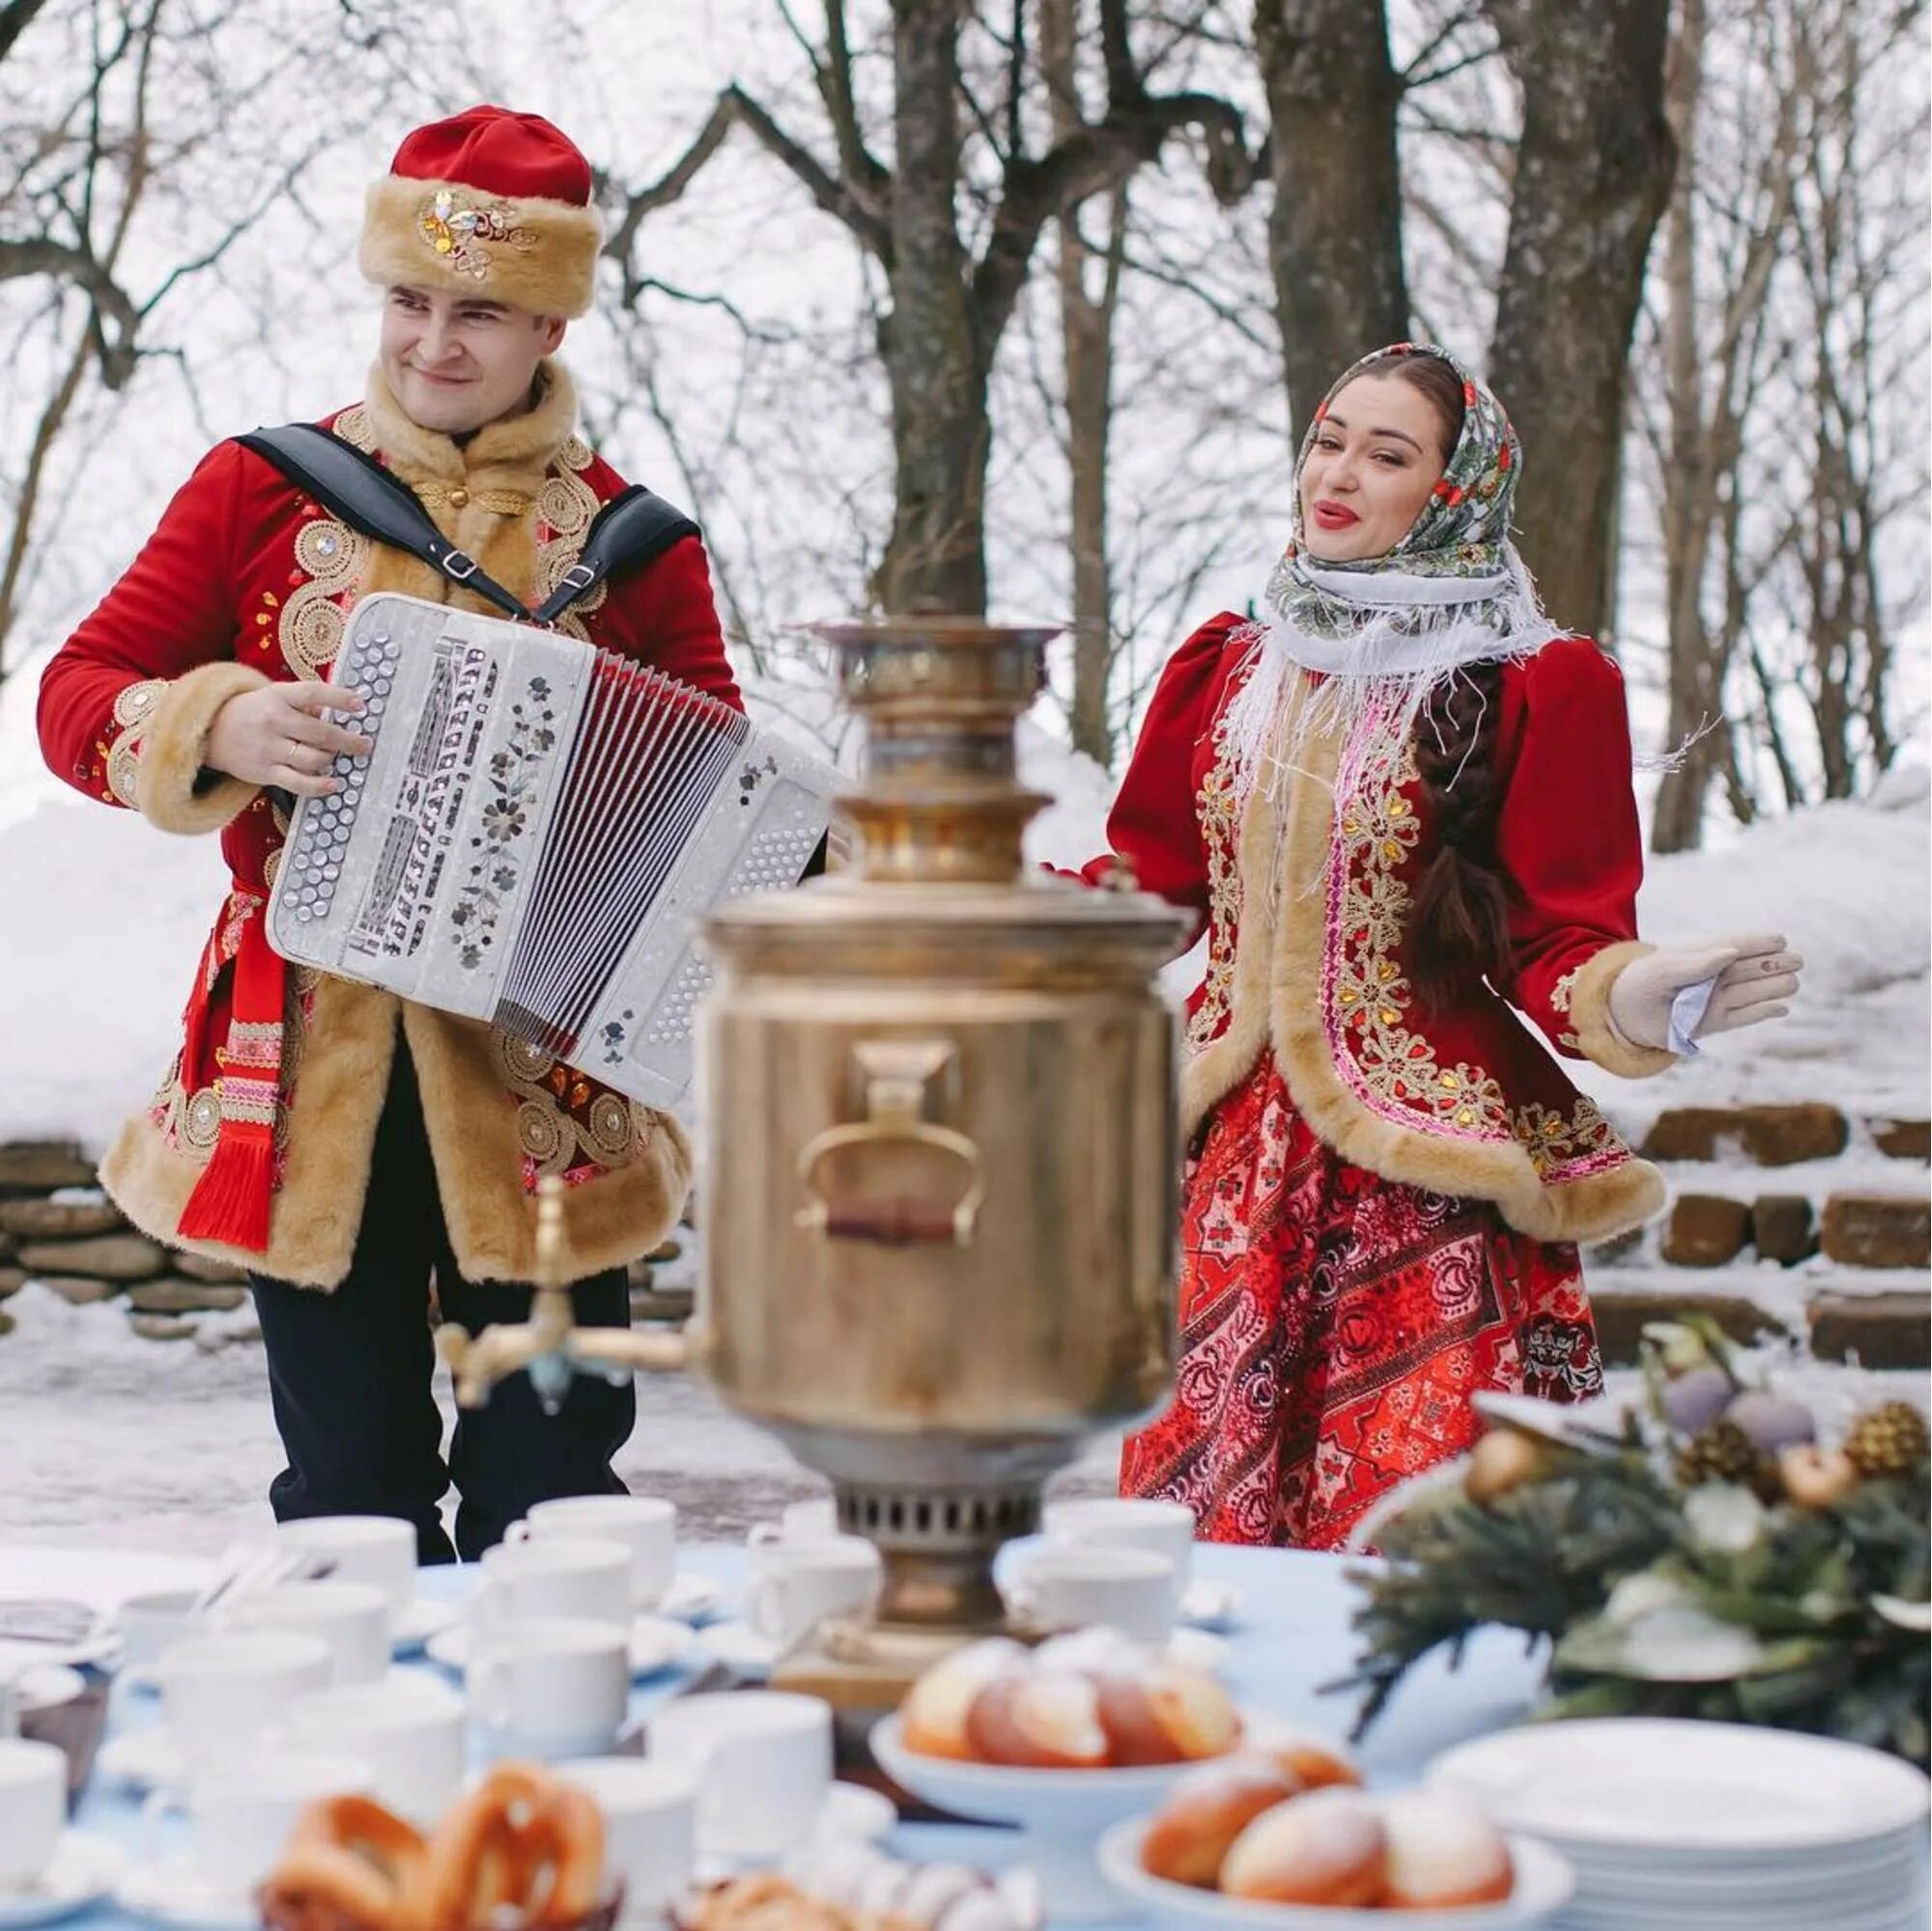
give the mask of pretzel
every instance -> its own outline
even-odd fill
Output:
[[[294,1828],[283,1860],[259,1889],[258,1899],[264,1922],[275,1931],[413,1931],[408,1900],[420,1882],[426,1859],[425,1841],[412,1826],[366,1797],[347,1796],[318,1801],[304,1809]]]
[[[559,1931],[582,1920],[597,1907],[603,1888],[604,1830],[601,1814],[589,1797],[534,1766],[504,1763],[449,1810],[433,1838],[412,1898],[412,1931],[486,1931],[499,1909],[511,1907],[536,1931]]]

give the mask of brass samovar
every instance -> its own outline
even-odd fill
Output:
[[[1021,835],[1047,799],[1017,782],[1014,724],[1042,689],[1048,631],[922,616],[818,629],[837,656],[840,693],[868,731],[863,779],[838,806],[857,838],[850,864],[795,891],[749,896],[713,915],[706,928],[718,979],[703,1010],[701,1047],[703,1275],[684,1355],[733,1409],[763,1425],[834,1486],[840,1525],[880,1548],[886,1579],[875,1618],[827,1624],[774,1677],[855,1708],[886,1706],[943,1649],[1007,1622],[991,1571],[1001,1544],[1037,1527],[1042,1487],[1094,1432],[1144,1418],[1173,1386],[1177,1040],[1155,976],[1184,936],[1179,914],[1133,889],[1094,890],[1027,866]],[[611,1357],[662,1366],[665,1343],[614,1336]]]

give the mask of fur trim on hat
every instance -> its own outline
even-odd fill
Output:
[[[537,315],[580,318],[592,306],[596,262],[603,238],[596,210],[549,199],[494,197],[461,185],[391,175],[376,183],[368,192],[357,261],[366,279],[381,286],[433,288],[508,304]]]

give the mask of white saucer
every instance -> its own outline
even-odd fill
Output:
[[[421,1652],[430,1638],[454,1624],[462,1613],[461,1606],[453,1602],[417,1595],[397,1617],[392,1635],[392,1654],[399,1658]]]
[[[835,1780],[815,1820],[800,1843],[780,1857],[758,1859],[732,1857],[700,1848],[694,1876],[701,1884],[722,1882],[750,1870],[767,1868],[810,1847],[839,1843],[878,1843],[899,1822],[895,1806],[883,1794],[859,1785]]]
[[[0,1890],[0,1931],[19,1931],[20,1927],[40,1925],[89,1908],[113,1890],[128,1862],[120,1847],[95,1834],[68,1829],[58,1840],[52,1861],[32,1886],[23,1890]]]
[[[114,1888],[114,1902],[127,1913],[185,1931],[255,1931],[261,1919],[252,1895],[218,1893],[196,1862],[185,1854],[133,1864]]]
[[[654,1614],[696,1626],[711,1620],[717,1612],[722,1595],[719,1585],[708,1578],[692,1573],[679,1573],[665,1597],[655,1605]]]
[[[696,1632],[695,1641],[711,1659],[750,1681],[760,1682],[767,1678],[781,1652],[780,1644],[755,1633],[743,1621],[732,1619],[708,1624]]]
[[[1178,1611],[1178,1621],[1194,1629],[1225,1633],[1238,1625],[1242,1597],[1237,1587],[1196,1578],[1184,1591]]]
[[[179,1787],[185,1778],[186,1767],[179,1748],[164,1727],[153,1726],[107,1739],[101,1746],[95,1760],[95,1773],[109,1781],[143,1793],[159,1787]]]
[[[876,1842],[896,1826],[898,1819],[895,1805],[880,1792],[849,1782],[836,1781],[831,1785],[823,1805],[810,1834],[812,1841],[840,1841]]]
[[[1231,1660],[1231,1648],[1226,1639],[1198,1626],[1179,1626],[1172,1631],[1165,1646],[1165,1655],[1170,1661],[1185,1665],[1220,1677],[1226,1674]]]
[[[12,1688],[15,1710],[20,1715],[46,1710],[69,1702],[84,1693],[85,1682],[75,1669],[63,1664],[43,1664],[24,1670],[14,1678]]]
[[[632,1625],[629,1647],[630,1672],[634,1679],[648,1677],[682,1661],[690,1653],[694,1634],[689,1625],[659,1615],[639,1615]],[[423,1647],[430,1661],[460,1674],[466,1670],[469,1655],[470,1630],[466,1618],[431,1635]]]

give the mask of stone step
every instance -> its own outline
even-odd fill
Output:
[[[1789,1341],[1826,1360],[1861,1359],[1868,1365],[1923,1369],[1932,1365],[1932,1294],[1922,1271],[1914,1269],[1859,1270],[1834,1268],[1821,1258],[1791,1269],[1764,1263],[1692,1271],[1652,1262],[1585,1268],[1585,1278],[1606,1361],[1618,1366],[1634,1363],[1644,1324],[1674,1320],[1685,1311],[1704,1313],[1736,1342]]]
[[[1842,1191],[1827,1196],[1819,1212],[1804,1194],[1766,1193],[1747,1199],[1715,1192],[1678,1191],[1657,1235],[1656,1253],[1668,1264],[1689,1268],[1722,1267],[1750,1248],[1762,1259],[1794,1265],[1822,1251],[1829,1260],[1847,1267],[1908,1268],[1932,1265],[1932,1200],[1916,1194]],[[1641,1239],[1623,1246],[1611,1241],[1591,1249],[1593,1260],[1613,1262],[1643,1247]]]
[[[1887,1162],[1926,1161],[1932,1157],[1932,1122],[1915,1118],[1872,1118],[1854,1122],[1839,1107],[1823,1103],[1670,1108],[1658,1114],[1639,1149],[1646,1157],[1664,1163],[1737,1160],[1776,1167],[1834,1159],[1862,1150]]]
[[[1932,1336],[1932,1294],[1922,1288],[1861,1295],[1822,1294],[1812,1301],[1808,1310],[1810,1349],[1816,1359],[1852,1362],[1868,1369],[1925,1369],[1928,1365],[1928,1338]]]

